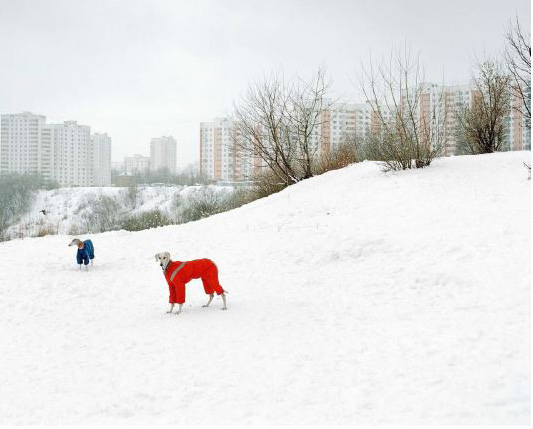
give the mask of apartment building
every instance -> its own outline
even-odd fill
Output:
[[[85,125],[78,125],[76,121],[67,121],[61,124],[47,124],[45,116],[34,114],[30,112],[25,112],[18,114],[1,114],[0,161],[0,172],[26,174],[39,173],[47,181],[56,181],[62,186],[105,186],[110,184],[110,173],[111,139],[107,134],[96,134],[91,138],[90,127]]]
[[[155,171],[165,168],[172,174],[176,174],[177,164],[177,141],[171,136],[164,136],[156,138],[152,138],[150,145],[150,170]]]
[[[437,84],[425,84],[420,94],[418,114],[422,129],[425,125],[434,135],[439,134],[443,147],[442,155],[448,156],[457,154],[458,148],[456,111],[465,105],[470,105],[475,97],[477,91],[470,85],[438,85]]]
[[[91,140],[93,148],[93,186],[111,186],[111,138],[105,133],[95,133],[91,136]]]
[[[45,116],[34,114],[30,112],[25,112],[18,114],[5,114],[1,115],[0,124],[1,129],[0,140],[0,173],[41,174],[47,181],[51,178],[53,163],[53,153],[50,140],[43,137],[43,128],[46,122]]]
[[[215,180],[236,182],[248,180],[263,169],[265,165],[262,159],[251,150],[246,153],[240,152],[235,148],[235,141],[238,137],[231,121],[223,116],[211,122],[200,122],[200,129],[199,154],[200,158],[199,169],[200,174]],[[372,129],[376,127],[377,121],[369,104],[365,103],[340,102],[332,103],[326,100],[326,107],[318,113],[317,124],[310,135],[310,150],[316,157],[333,149],[345,142],[352,142],[357,138],[366,137]]]
[[[456,112],[465,105],[470,106],[479,92],[473,85],[437,85],[427,84],[421,95],[419,115],[423,118],[436,117],[442,119],[443,129],[446,136],[446,143],[442,155],[447,156],[458,154],[458,147],[457,134],[458,126]],[[526,124],[526,117],[522,113],[522,99],[518,91],[511,91],[510,96],[511,108],[505,120],[507,130],[505,139],[501,150],[530,150],[531,133]]]
[[[378,126],[377,117],[369,103],[356,103],[347,101],[331,103],[328,101],[325,108],[320,113],[319,124],[313,132],[313,138],[319,154],[329,151],[344,143],[353,143],[366,137]]]
[[[524,113],[525,108],[523,105],[523,98],[521,93],[517,89],[513,89],[510,94],[511,111],[506,121],[508,132],[506,144],[506,149],[511,150],[531,150],[531,131],[529,128],[528,119]]]
[[[396,114],[394,103],[388,105],[382,101],[359,103],[348,101],[338,101],[324,100],[324,108],[319,112],[316,125],[311,134],[310,151],[317,156],[322,156],[344,143],[356,143],[372,135],[379,134],[382,121],[393,121]],[[412,91],[408,94],[398,94],[398,109],[406,109],[408,105],[415,106],[414,111],[421,130],[424,128],[430,132],[419,137],[431,139],[433,145],[437,142],[442,145],[441,155],[449,156],[458,154],[458,125],[456,111],[463,106],[471,105],[478,92],[473,85],[439,85],[428,83],[423,85],[421,92]],[[264,164],[258,156],[249,156],[246,160],[238,156],[232,145],[235,137],[232,125],[226,118],[217,118],[212,122],[204,122],[200,124],[200,173],[217,180],[243,180],[260,171]],[[513,93],[511,97],[513,108],[506,119],[507,133],[502,150],[531,150],[531,134],[520,108],[522,101],[519,93]]]
[[[62,186],[68,187],[73,186],[93,186],[93,150],[90,131],[90,126],[84,125],[80,125],[75,121],[66,121],[61,124],[49,124],[42,126],[45,131],[46,140],[49,140],[53,149],[54,157],[52,172],[52,179],[58,182]]]
[[[235,140],[235,130],[230,120],[226,118],[215,118],[213,122],[204,122],[200,123],[200,142],[199,147],[200,151],[199,174],[212,179],[222,181],[237,182],[246,180],[251,177],[254,167],[254,161],[252,157],[246,156],[239,156],[234,144]],[[256,164],[254,168],[259,168]]]
[[[150,170],[151,158],[138,154],[136,154],[132,157],[124,157],[124,173],[128,175],[139,173],[145,173]]]

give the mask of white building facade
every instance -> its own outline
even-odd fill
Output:
[[[124,173],[128,175],[132,175],[138,173],[144,174],[150,171],[150,167],[151,161],[150,157],[146,157],[140,154],[136,154],[132,157],[124,157]]]
[[[105,133],[94,133],[91,137],[91,141],[93,148],[93,186],[111,186],[111,138]]]
[[[435,116],[443,118],[446,142],[442,156],[458,155],[457,129],[458,131],[457,112],[462,106],[471,106],[479,91],[474,85],[467,84],[463,85],[437,85],[427,84],[421,96],[420,107],[420,116]],[[510,111],[505,119],[506,129],[506,135],[502,150],[530,150],[530,139],[531,133],[526,124],[526,117],[521,113],[522,100],[518,92],[512,91],[510,95]]]
[[[199,175],[215,180],[229,182],[239,182],[247,180],[251,177],[254,167],[254,163],[252,157],[237,156],[237,152],[234,145],[235,139],[235,131],[231,121],[227,118],[220,117],[215,118],[213,122],[204,122],[200,123],[199,161]]]
[[[90,127],[85,125],[80,125],[75,121],[66,121],[62,124],[47,124],[42,128],[47,131],[47,139],[49,138],[53,148],[54,156],[52,179],[58,182],[62,186],[66,187],[75,186],[93,186],[93,149],[91,141]]]
[[[164,136],[156,138],[152,138],[150,145],[150,170],[155,171],[162,169],[167,169],[172,174],[176,174],[177,164],[177,141],[171,136]]]
[[[34,114],[30,112],[25,112],[18,114],[5,114],[1,115],[0,125],[1,129],[0,138],[0,173],[7,173],[30,174],[41,174],[45,180],[50,180],[52,172],[53,162],[53,153],[50,140],[43,137],[43,128],[46,122],[45,116]]]
[[[348,101],[327,103],[325,108],[320,112],[320,117],[319,124],[313,132],[313,137],[317,150],[318,155],[333,150],[344,143],[353,143],[364,138],[369,135],[371,130],[375,125],[376,119],[371,107],[368,103],[356,103]]]
[[[0,160],[0,173],[41,174],[45,181],[57,181],[60,186],[110,186],[111,138],[105,134],[95,134],[93,139],[90,133],[90,126],[80,125],[75,121],[67,121],[62,124],[46,124],[45,116],[26,112],[19,114],[9,114],[1,115]]]

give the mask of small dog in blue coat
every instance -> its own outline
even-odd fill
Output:
[[[93,265],[94,253],[94,247],[91,240],[82,241],[76,238],[71,241],[70,245],[68,246],[77,245],[78,250],[77,253],[76,258],[81,270],[82,262],[86,267],[86,271],[88,268],[89,260]]]

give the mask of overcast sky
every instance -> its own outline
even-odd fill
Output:
[[[357,99],[357,72],[370,55],[378,58],[406,41],[419,54],[428,79],[440,83],[466,83],[470,78],[472,60],[503,51],[505,29],[517,14],[522,25],[530,32],[531,14],[529,0],[243,0],[30,0],[0,0],[0,113],[18,113],[28,111],[45,115],[48,123],[59,123],[70,119],[91,127],[92,132],[107,132],[112,138],[112,161],[119,161],[138,152],[149,157],[150,138],[172,134],[178,141],[179,167],[198,159],[199,123],[230,113],[233,105],[243,94],[249,83],[274,70],[283,70],[285,74],[309,77],[321,66],[325,66],[332,83],[332,96]]]

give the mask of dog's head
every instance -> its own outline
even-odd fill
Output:
[[[74,245],[79,246],[80,242],[81,243],[83,242],[77,238],[74,238],[69,245],[69,246],[73,246]]]
[[[163,270],[166,269],[166,268],[171,261],[169,252],[161,252],[155,254],[155,261],[159,263]]]

